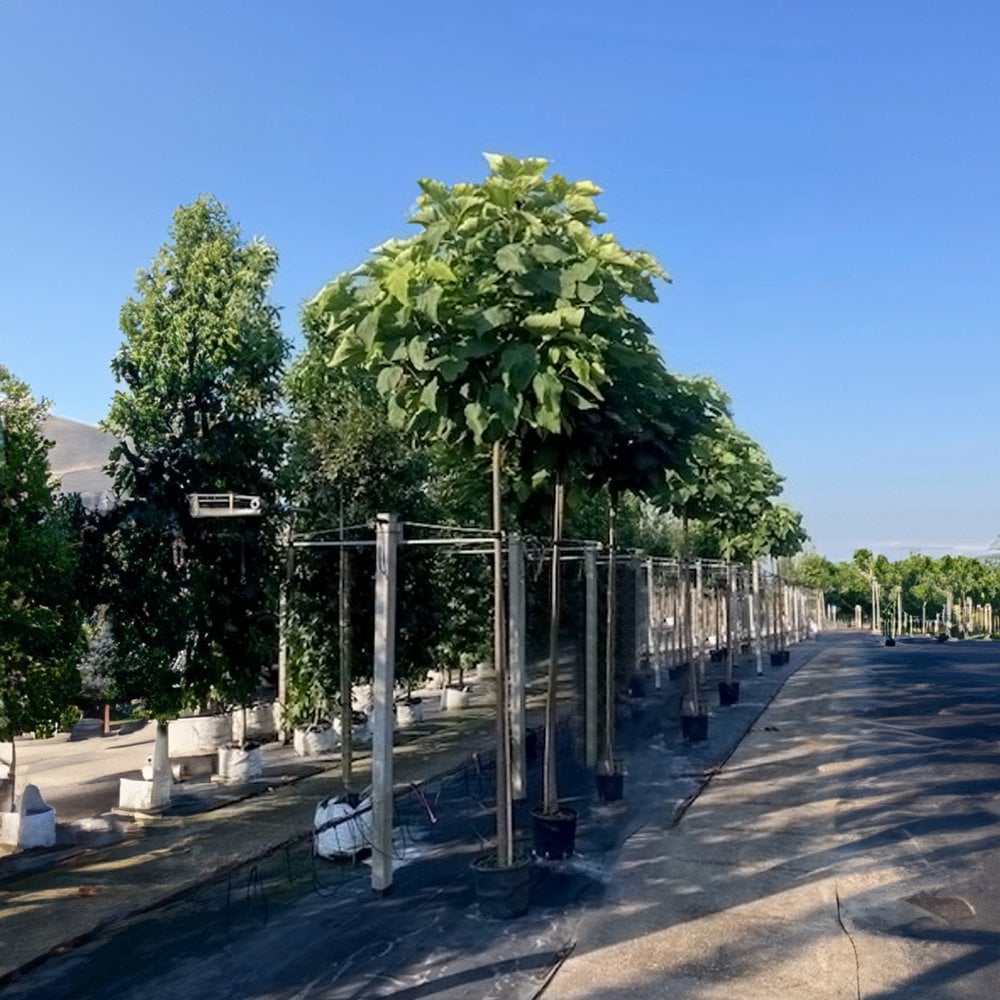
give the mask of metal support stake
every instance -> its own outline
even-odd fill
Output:
[[[397,555],[400,527],[396,514],[379,513],[376,518],[375,612],[373,669],[372,754],[372,890],[381,893],[387,892],[392,886],[393,757],[393,702],[396,626]]]
[[[278,649],[278,674],[277,699],[279,711],[278,738],[279,742],[286,743],[290,735],[290,729],[287,723],[288,683],[288,627],[289,613],[288,602],[294,570],[294,549],[292,545],[292,531],[290,526],[286,528],[283,541],[286,552],[285,574],[279,590],[279,609],[278,626],[279,630]]]
[[[584,555],[585,587],[585,763],[588,768],[596,768],[598,757],[598,606],[597,553],[595,545],[587,545]]]
[[[525,704],[526,678],[526,613],[524,567],[524,545],[520,536],[513,534],[508,537],[508,595],[509,611],[508,634],[509,678],[509,701],[511,744],[511,780],[512,796],[515,801],[523,801],[527,796],[526,727]]]
[[[752,565],[752,588],[749,600],[751,637],[755,659],[756,674],[759,676],[763,674],[762,656],[762,631],[759,619],[760,609],[760,586],[759,561],[754,559]]]

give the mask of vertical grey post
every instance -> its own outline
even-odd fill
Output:
[[[731,561],[726,561],[726,614],[725,618],[726,628],[726,681],[732,683],[734,669],[737,659],[737,652],[735,648],[739,638],[735,625],[737,610],[737,592],[736,569]]]
[[[279,589],[278,646],[278,684],[277,688],[278,716],[278,740],[283,743],[288,741],[290,733],[286,720],[287,701],[288,615],[288,600],[294,568],[293,532],[290,524],[283,530],[283,543],[286,548],[286,557],[285,574]]]
[[[755,662],[755,671],[758,676],[763,674],[762,653],[762,630],[759,616],[762,610],[760,606],[760,583],[759,560],[755,558],[752,563],[752,586],[749,602],[749,610],[751,639]]]
[[[659,691],[662,687],[661,666],[658,643],[657,617],[659,613],[655,599],[654,565],[652,558],[647,558],[644,569],[646,594],[645,595],[646,635],[646,645],[650,662],[654,669],[655,689]]]
[[[642,660],[642,653],[644,649],[648,652],[646,644],[648,632],[647,624],[648,598],[644,565],[634,554],[631,560],[631,566],[634,585],[633,620],[635,640],[635,666],[638,667]]]
[[[512,533],[508,538],[508,594],[509,612],[508,635],[509,677],[509,701],[511,744],[511,776],[512,798],[518,802],[527,797],[526,771],[526,727],[525,704],[526,676],[526,617],[524,567],[524,546],[520,536]]]
[[[588,542],[584,554],[585,586],[585,763],[588,768],[596,767],[598,759],[598,606],[597,546]]]
[[[376,518],[375,611],[373,670],[372,757],[372,889],[382,894],[392,886],[393,753],[393,705],[396,617],[397,558],[400,529],[396,515],[381,513]]]
[[[287,641],[288,597],[286,584],[282,583],[279,590],[278,625],[278,669],[277,692],[278,721],[277,732],[278,741],[283,744],[288,741],[288,730],[286,725],[287,705]]]
[[[704,683],[705,666],[704,662],[705,646],[705,633],[703,567],[702,560],[698,559],[695,565],[695,608],[692,618],[694,631],[693,636],[695,665],[692,666],[692,671],[696,676],[698,685]]]

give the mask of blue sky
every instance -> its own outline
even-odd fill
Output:
[[[671,368],[714,375],[733,396],[738,422],[761,442],[787,480],[786,498],[802,510],[816,550],[837,559],[864,545],[897,557],[909,551],[983,551],[1000,532],[1000,502],[994,386],[998,371],[1000,200],[1000,3],[957,0],[630,2],[309,2],[0,0],[0,359],[66,416],[94,423],[104,415],[115,386],[107,366],[119,343],[118,313],[136,274],[155,255],[176,206],[208,191],[222,199],[248,235],[262,235],[278,248],[282,264],[273,296],[294,339],[301,302],[389,235],[404,235],[419,176],[454,182],[483,177],[482,150],[549,157],[559,173],[600,183],[609,226],[624,244],[653,251],[675,278],[648,316]]]

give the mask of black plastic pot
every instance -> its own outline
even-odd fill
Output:
[[[531,882],[531,858],[516,859],[512,867],[497,866],[496,854],[475,860],[470,866],[475,894],[481,913],[485,916],[500,919],[512,919],[522,915],[529,909]]]
[[[785,662],[783,651],[772,651],[770,654],[770,662],[772,666],[780,666]]]
[[[885,642],[886,647],[887,646],[895,646],[897,641],[893,638],[887,638]]]
[[[609,774],[597,772],[595,776],[597,791],[600,799],[606,802],[619,801],[623,798],[624,786],[624,774],[618,772]]]
[[[729,682],[723,681],[719,681],[719,690],[720,704],[724,706],[729,706],[737,704],[739,700],[740,681],[735,681]]]
[[[790,661],[790,651],[788,650],[781,651],[782,659],[782,664],[788,664]]]
[[[722,662],[725,655],[725,649],[714,649],[709,651],[710,661],[713,662]]]
[[[574,852],[577,817],[577,812],[569,807],[561,807],[558,814],[547,814],[539,807],[531,811],[534,849],[536,855],[547,860],[561,860],[571,856]]]
[[[939,633],[937,636],[937,641],[941,643],[946,642],[949,637],[946,633]]]
[[[688,742],[702,742],[708,740],[708,719],[707,715],[681,715],[681,726],[683,738]]]

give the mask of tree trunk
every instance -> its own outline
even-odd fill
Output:
[[[499,441],[492,446],[492,517],[494,560],[494,650],[496,693],[496,793],[497,819],[497,861],[501,867],[510,867],[513,863],[513,835],[510,772],[510,722],[508,710],[508,685],[507,630],[504,579],[504,555],[501,483],[502,477],[502,454]]]
[[[561,547],[563,528],[564,500],[564,485],[557,476],[553,506],[552,561],[550,581],[549,665],[546,698],[546,710],[543,788],[543,810],[549,814],[557,814],[559,807],[557,776],[556,732],[557,720],[560,609],[561,597]]]

